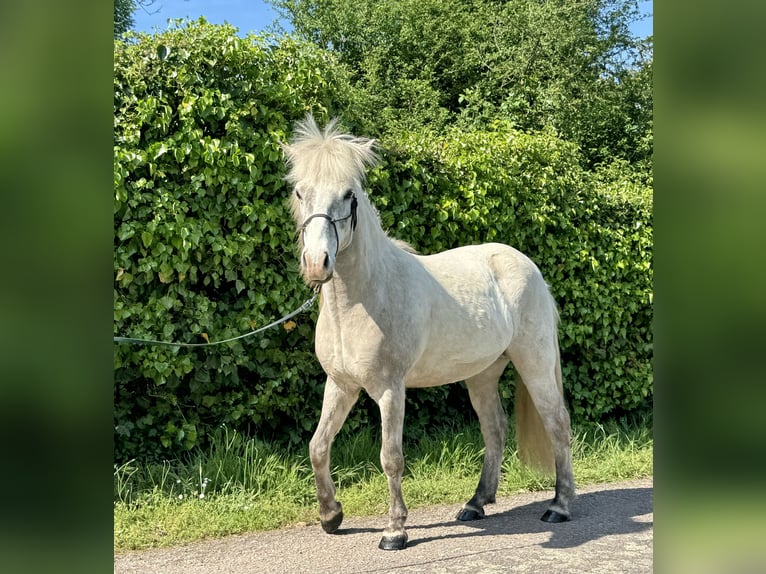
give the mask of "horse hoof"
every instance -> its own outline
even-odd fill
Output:
[[[541,520],[550,523],[558,523],[568,521],[570,520],[570,516],[558,512],[554,510],[548,509],[541,518]]]
[[[406,532],[405,534],[389,537],[384,536],[381,540],[378,547],[382,550],[402,550],[406,548],[408,538]]]
[[[325,521],[320,520],[322,528],[325,532],[329,534],[334,533],[338,529],[341,524],[343,520],[343,514],[342,510],[329,520]]]
[[[483,511],[479,511],[472,509],[461,509],[457,516],[457,521],[472,521],[482,519],[486,517]]]

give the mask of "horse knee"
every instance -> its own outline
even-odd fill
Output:
[[[325,441],[318,439],[315,437],[310,441],[309,448],[309,455],[313,466],[317,466],[320,465],[326,461],[329,454],[329,444]]]
[[[382,451],[380,457],[382,468],[386,476],[398,476],[403,474],[404,464],[403,454],[399,453],[394,453]]]

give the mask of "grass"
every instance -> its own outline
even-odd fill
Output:
[[[317,507],[312,471],[306,452],[293,452],[249,438],[223,427],[206,451],[198,450],[183,461],[169,461],[159,464],[142,464],[134,460],[114,467],[114,552],[171,546],[211,537],[317,522]],[[461,503],[471,497],[478,482],[483,454],[483,442],[477,424],[458,429],[438,429],[431,436],[405,441],[405,456],[407,463],[403,485],[404,496],[409,508],[438,503]],[[653,472],[653,442],[650,419],[635,422],[580,426],[573,429],[572,447],[575,478],[578,485],[608,482],[650,476]],[[378,460],[379,438],[377,430],[350,434],[341,432],[332,450],[333,475],[346,516],[386,514],[388,506],[387,484]],[[515,455],[514,435],[510,431],[498,496],[507,496],[518,492],[553,488],[554,480],[521,466]]]

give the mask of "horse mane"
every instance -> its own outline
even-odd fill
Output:
[[[296,123],[292,144],[282,145],[289,170],[285,178],[293,185],[301,181],[309,181],[335,183],[356,180],[362,183],[365,179],[367,169],[377,164],[379,158],[375,150],[375,140],[357,137],[341,133],[337,126],[338,118],[332,118],[323,129],[319,128],[311,113],[303,120]]]
[[[404,251],[415,255],[419,255],[419,252],[411,245],[407,242],[399,239],[394,238],[389,236],[389,238],[396,246]]]

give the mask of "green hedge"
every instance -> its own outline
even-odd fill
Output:
[[[234,28],[199,21],[153,36],[140,35],[115,44],[115,248],[114,335],[198,342],[235,336],[264,324],[299,306],[311,294],[299,277],[279,142],[288,138],[292,123],[310,111],[323,118],[349,108],[350,94],[346,74],[325,51],[288,39],[237,38]],[[503,241],[524,250],[540,265],[561,307],[565,381],[574,416],[593,418],[643,405],[651,394],[651,265],[651,204],[648,186],[628,180],[625,166],[610,166],[597,178],[580,170],[576,150],[551,134],[525,135],[501,125],[493,132],[448,135],[414,134],[398,141],[384,142],[384,162],[370,176],[371,197],[380,209],[384,226],[425,253],[469,243]],[[204,350],[115,345],[115,458],[167,457],[204,442],[208,432],[223,424],[265,437],[295,442],[306,441],[318,420],[324,377],[312,351],[316,308],[287,325],[251,339]],[[411,433],[462,416],[470,410],[465,392],[457,385],[409,393],[407,427]],[[351,430],[378,416],[370,400],[363,398],[346,425]],[[503,393],[510,403],[511,382]]]
[[[348,85],[342,71],[325,51],[287,39],[238,38],[235,28],[198,21],[155,36],[140,35],[115,44],[114,257],[114,332],[118,335],[195,342],[232,337],[255,328],[299,306],[311,294],[299,279],[294,250],[294,227],[285,202],[284,170],[279,142],[285,140],[293,123],[308,111],[334,113],[334,105],[343,105]],[[313,322],[309,315],[298,318],[294,330],[272,330],[263,337],[205,350],[115,345],[115,449],[117,458],[157,455],[196,444],[206,430],[221,424],[251,424],[264,434],[272,433],[300,439],[317,420],[319,368],[312,354]]]

